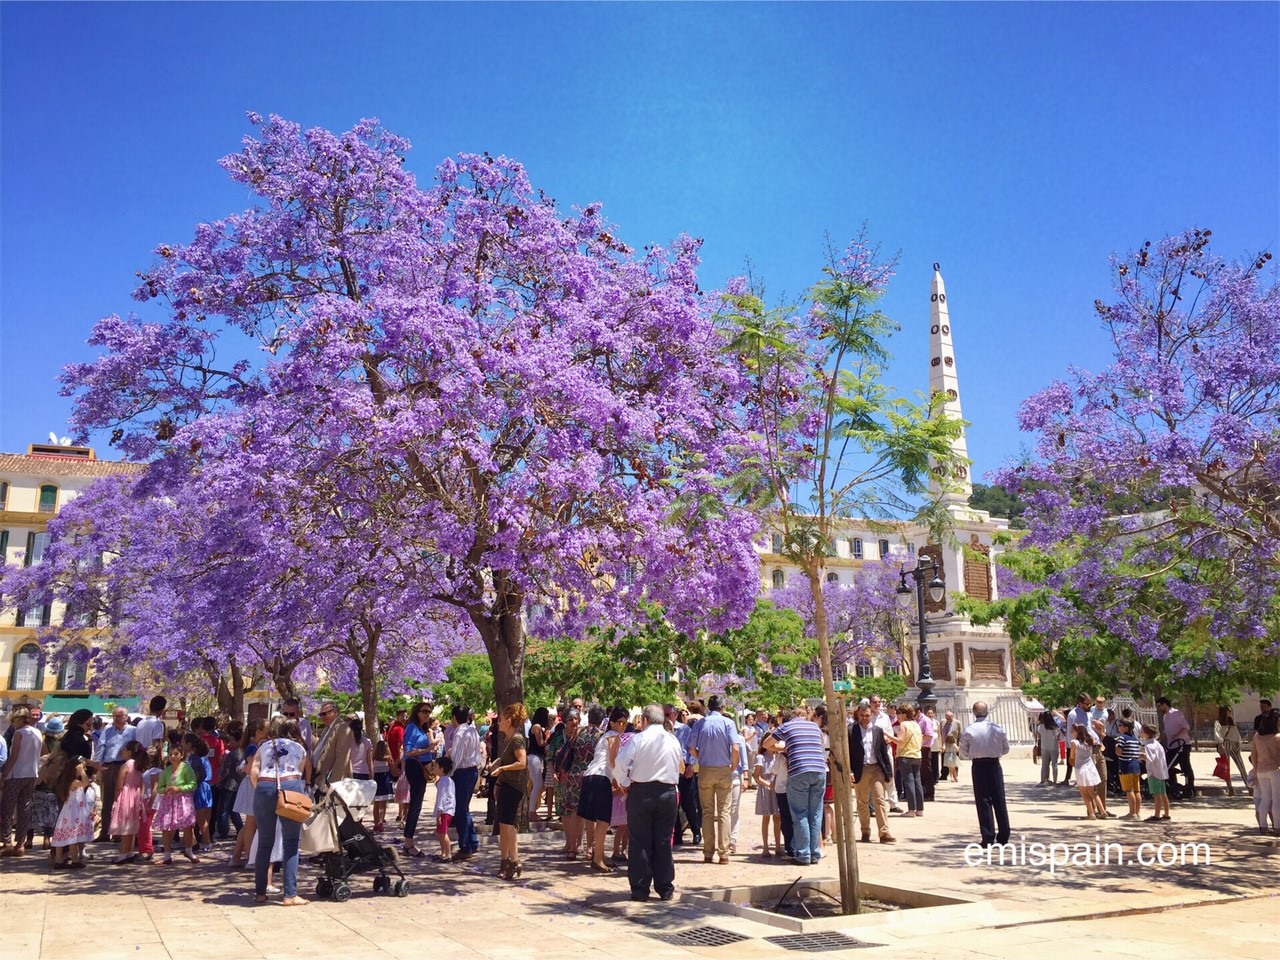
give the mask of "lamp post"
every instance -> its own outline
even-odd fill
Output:
[[[918,700],[921,711],[936,707],[937,699],[933,692],[935,682],[931,674],[926,632],[925,611],[925,599],[926,581],[930,598],[935,602],[940,601],[945,594],[945,585],[940,576],[941,569],[934,558],[929,557],[927,566],[922,560],[918,560],[916,567],[911,570],[900,569],[900,585],[895,591],[904,611],[909,609],[913,598],[917,605],[919,644],[917,683],[920,692]],[[908,580],[913,581],[909,587]]]

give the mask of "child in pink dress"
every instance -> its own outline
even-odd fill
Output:
[[[128,758],[119,770],[116,798],[112,811],[110,833],[121,836],[119,850],[113,862],[119,864],[136,859],[135,842],[142,823],[142,774],[148,763],[146,751],[139,741],[130,741],[125,746],[125,754]]]
[[[194,829],[196,821],[194,794],[197,784],[191,766],[185,762],[185,749],[180,743],[171,746],[167,766],[160,778],[157,787],[160,797],[153,824],[162,831],[164,855],[163,864],[172,864],[172,845],[177,833],[182,831],[184,841],[183,856],[193,863],[200,862],[194,851],[195,840]]]

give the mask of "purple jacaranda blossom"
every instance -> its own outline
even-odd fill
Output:
[[[1268,252],[1245,262],[1227,262],[1210,253],[1210,230],[1190,230],[1113,259],[1117,299],[1094,305],[1116,348],[1113,362],[1099,373],[1075,369],[1023,403],[1018,424],[1036,437],[1032,457],[999,471],[995,479],[1027,500],[1029,533],[1019,546],[1053,556],[1052,570],[1039,582],[1055,592],[1033,613],[1035,628],[1050,646],[1063,638],[1097,632],[1127,640],[1141,661],[1161,663],[1170,682],[1226,673],[1244,683],[1259,684],[1258,670],[1274,672],[1275,613],[1280,570],[1280,392],[1280,291]]]
[[[730,482],[761,447],[743,403],[747,385],[697,284],[698,242],[688,236],[633,252],[595,204],[566,212],[532,186],[521,164],[502,156],[464,155],[442,162],[430,187],[419,184],[404,162],[409,145],[370,119],[341,134],[253,116],[254,133],[221,166],[255,198],[253,208],[198,227],[190,244],[160,244],[135,293],[145,316],[105,318],[92,334],[103,355],[65,371],[77,431],[110,430],[114,446],[148,466],[136,495],[211,503],[201,545],[223,536],[224,584],[202,601],[195,628],[247,632],[216,621],[258,618],[276,643],[300,645],[336,675],[348,673],[329,657],[349,658],[363,686],[395,666],[383,657],[410,648],[434,651],[414,668],[434,678],[464,626],[479,635],[492,661],[499,704],[521,699],[525,613],[534,604],[555,612],[559,631],[628,623],[642,598],[661,604],[672,624],[692,634],[743,623],[757,593],[756,521]],[[229,596],[234,570],[249,579],[240,596]]]

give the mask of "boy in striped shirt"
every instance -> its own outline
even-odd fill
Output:
[[[1140,761],[1142,754],[1142,745],[1133,732],[1134,724],[1130,719],[1123,719],[1118,722],[1119,735],[1116,739],[1115,748],[1119,766],[1119,777],[1121,788],[1125,792],[1128,802],[1129,812],[1119,819],[1139,819],[1141,810],[1141,774]]]

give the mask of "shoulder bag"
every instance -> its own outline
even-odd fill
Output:
[[[305,792],[283,789],[281,785],[280,771],[279,767],[280,755],[273,742],[277,791],[276,812],[277,816],[294,822],[303,823],[311,816],[312,799]]]

